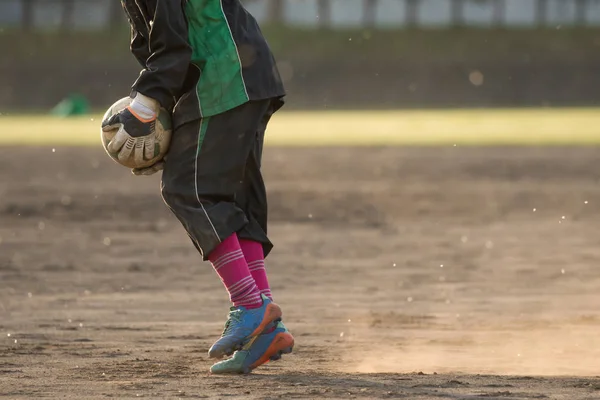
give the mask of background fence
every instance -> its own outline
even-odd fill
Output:
[[[244,0],[246,7],[262,23],[274,23],[301,26],[326,27],[435,27],[439,28],[452,26],[509,27],[532,27],[559,25],[600,26],[600,0],[595,0]],[[19,27],[26,30],[56,28],[67,30],[96,30],[115,27],[124,23],[119,0],[0,0],[0,25]]]
[[[600,81],[600,0],[243,0],[244,5],[260,22],[278,60],[289,93],[288,108],[363,108],[529,106],[550,105],[597,105]],[[82,93],[99,109],[127,93],[140,68],[129,53],[127,23],[119,2],[115,0],[0,0],[0,48],[4,49],[0,62],[0,112],[47,109],[71,93]]]

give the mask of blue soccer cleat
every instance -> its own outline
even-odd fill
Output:
[[[229,356],[239,349],[251,339],[263,333],[273,322],[277,322],[281,320],[282,314],[281,308],[264,295],[261,295],[263,302],[261,307],[254,309],[247,309],[244,307],[232,307],[221,338],[216,341],[209,350],[209,357],[214,358],[221,358],[226,355]]]
[[[214,374],[247,374],[256,368],[270,361],[280,360],[282,354],[288,354],[292,352],[294,344],[294,338],[285,327],[282,322],[277,322],[276,325],[271,325],[271,330],[261,335],[251,339],[243,346],[241,350],[236,351],[231,358],[217,363],[211,367],[210,372]]]

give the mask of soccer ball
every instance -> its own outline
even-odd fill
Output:
[[[139,163],[134,160],[133,151],[129,158],[122,160],[118,160],[118,154],[108,150],[108,145],[117,133],[118,129],[107,131],[101,130],[101,142],[106,152],[113,160],[119,164],[129,168],[144,168],[149,167],[162,159],[167,153],[172,133],[172,122],[171,117],[167,110],[161,108],[157,117],[155,124],[155,131],[156,133],[154,157]],[[103,121],[130,105],[132,98],[126,97],[117,101],[109,107],[103,117]]]

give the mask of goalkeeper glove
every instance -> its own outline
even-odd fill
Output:
[[[117,154],[119,160],[123,161],[133,156],[134,161],[140,165],[149,160],[155,157],[155,125],[160,106],[157,101],[141,94],[137,93],[130,105],[118,113],[113,115],[102,122],[102,129],[106,131],[118,129],[117,133],[107,146],[110,152]]]

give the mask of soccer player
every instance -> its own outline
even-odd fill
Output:
[[[237,0],[121,0],[131,26],[131,51],[143,68],[132,88],[130,106],[102,123],[104,130],[120,128],[128,139],[109,144],[110,151],[143,151],[144,139],[154,134],[154,124],[159,108],[163,107],[172,114],[173,133],[167,157],[149,168],[132,170],[135,175],[150,175],[162,170],[161,190],[164,201],[181,223],[204,260],[210,261],[228,292],[232,306],[222,335],[208,351],[211,358],[233,356],[210,367],[212,373],[245,373],[292,350],[294,340],[281,321],[282,309],[273,302],[264,262],[273,246],[267,235],[267,198],[261,171],[261,162],[265,130],[271,117],[283,104],[284,88],[272,54],[255,20]]]

